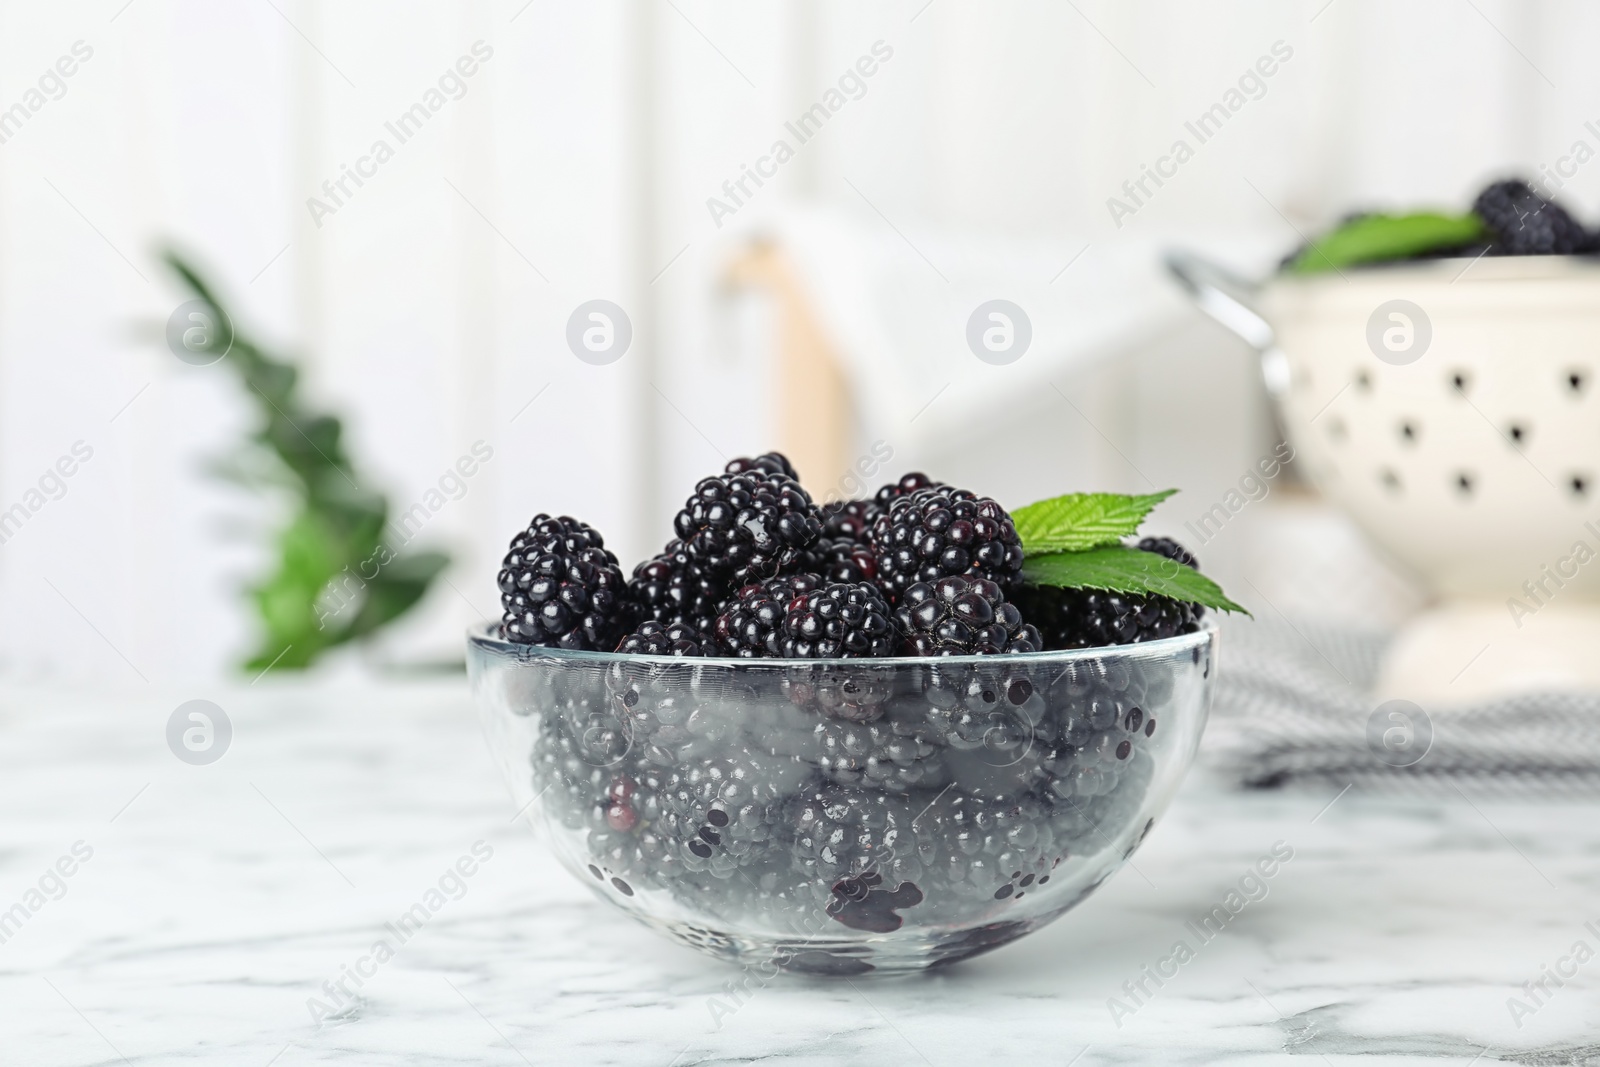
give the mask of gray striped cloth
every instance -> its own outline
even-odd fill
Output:
[[[1370,695],[1388,634],[1305,622],[1229,619],[1224,625],[1212,719],[1201,749],[1201,762],[1246,788],[1275,788],[1294,784],[1340,788],[1352,784],[1367,788],[1439,794],[1470,783],[1475,790],[1534,795],[1600,794],[1600,694],[1530,694],[1459,709],[1421,709],[1384,705]]]

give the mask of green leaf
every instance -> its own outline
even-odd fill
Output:
[[[1377,214],[1359,217],[1338,227],[1303,249],[1285,269],[1290,274],[1312,274],[1362,264],[1409,258],[1424,253],[1442,251],[1489,239],[1490,234],[1476,214],[1450,215],[1423,212],[1396,216]]]
[[[1072,588],[1086,588],[1137,594],[1153,593],[1219,610],[1249,614],[1244,608],[1230,600],[1214,582],[1194,569],[1155,553],[1115,544],[1082,551],[1056,553],[1026,558],[1023,570],[1023,578],[1036,584]]]
[[[438,551],[422,551],[398,558],[377,572],[377,576],[364,586],[365,598],[357,615],[349,627],[348,638],[365,636],[403,614],[423,598],[432,582],[451,562],[448,556]]]
[[[1022,542],[1025,556],[1063,551],[1075,551],[1119,543],[1121,538],[1133,534],[1152,508],[1178,491],[1171,489],[1148,495],[1097,493],[1068,494],[1040,501],[1012,512],[1012,518]]]
[[[376,553],[389,512],[388,499],[373,489],[346,448],[341,420],[333,413],[309,409],[301,400],[299,372],[292,362],[277,358],[241,330],[202,275],[178,253],[168,250],[163,257],[194,295],[233,324],[232,346],[221,366],[239,374],[248,396],[256,402],[257,423],[239,450],[212,469],[217,475],[275,487],[294,502],[294,517],[276,534],[277,568],[249,590],[264,633],[246,668],[253,672],[305,668],[330,649],[351,640],[368,637],[418,604],[449,560],[440,553],[416,553],[390,562],[368,583],[358,580]],[[345,604],[360,604],[348,613]]]

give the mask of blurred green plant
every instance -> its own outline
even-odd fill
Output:
[[[170,248],[162,256],[198,299],[213,310],[218,328],[205,331],[202,341],[188,347],[193,353],[218,352],[217,360],[237,371],[261,418],[258,426],[234,452],[211,466],[212,473],[255,490],[277,488],[294,501],[293,517],[276,535],[278,561],[274,573],[248,590],[264,629],[260,645],[243,666],[248,671],[307,668],[329,649],[371,636],[413,608],[450,561],[445,553],[427,550],[404,553],[390,547],[386,535],[390,505],[383,494],[367,489],[344,445],[342,424],[336,416],[309,409],[298,388],[300,373],[292,362],[269,354],[260,344],[240,333],[215,291],[192,264]]]

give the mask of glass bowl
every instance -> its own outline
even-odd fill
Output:
[[[846,975],[917,970],[986,952],[1039,928],[1080,902],[1128,860],[1163,811],[1194,757],[1209,709],[1216,628],[1144,644],[1010,656],[828,660],[758,660],[651,657],[538,648],[504,642],[488,623],[469,632],[468,672],[489,741],[523,812],[566,867],[606,901],[675,940],[769,975],[777,970]]]

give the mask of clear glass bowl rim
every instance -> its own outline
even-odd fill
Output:
[[[481,622],[466,629],[469,646],[496,656],[524,661],[544,659],[602,666],[637,663],[694,668],[707,666],[789,670],[801,666],[822,666],[840,670],[943,666],[995,666],[1045,663],[1062,664],[1084,659],[1127,658],[1163,658],[1208,645],[1214,640],[1218,628],[1215,614],[1207,614],[1195,632],[1152,641],[1057,651],[968,656],[789,659],[722,657],[694,657],[572,650],[511,642],[495,636],[499,622]]]

